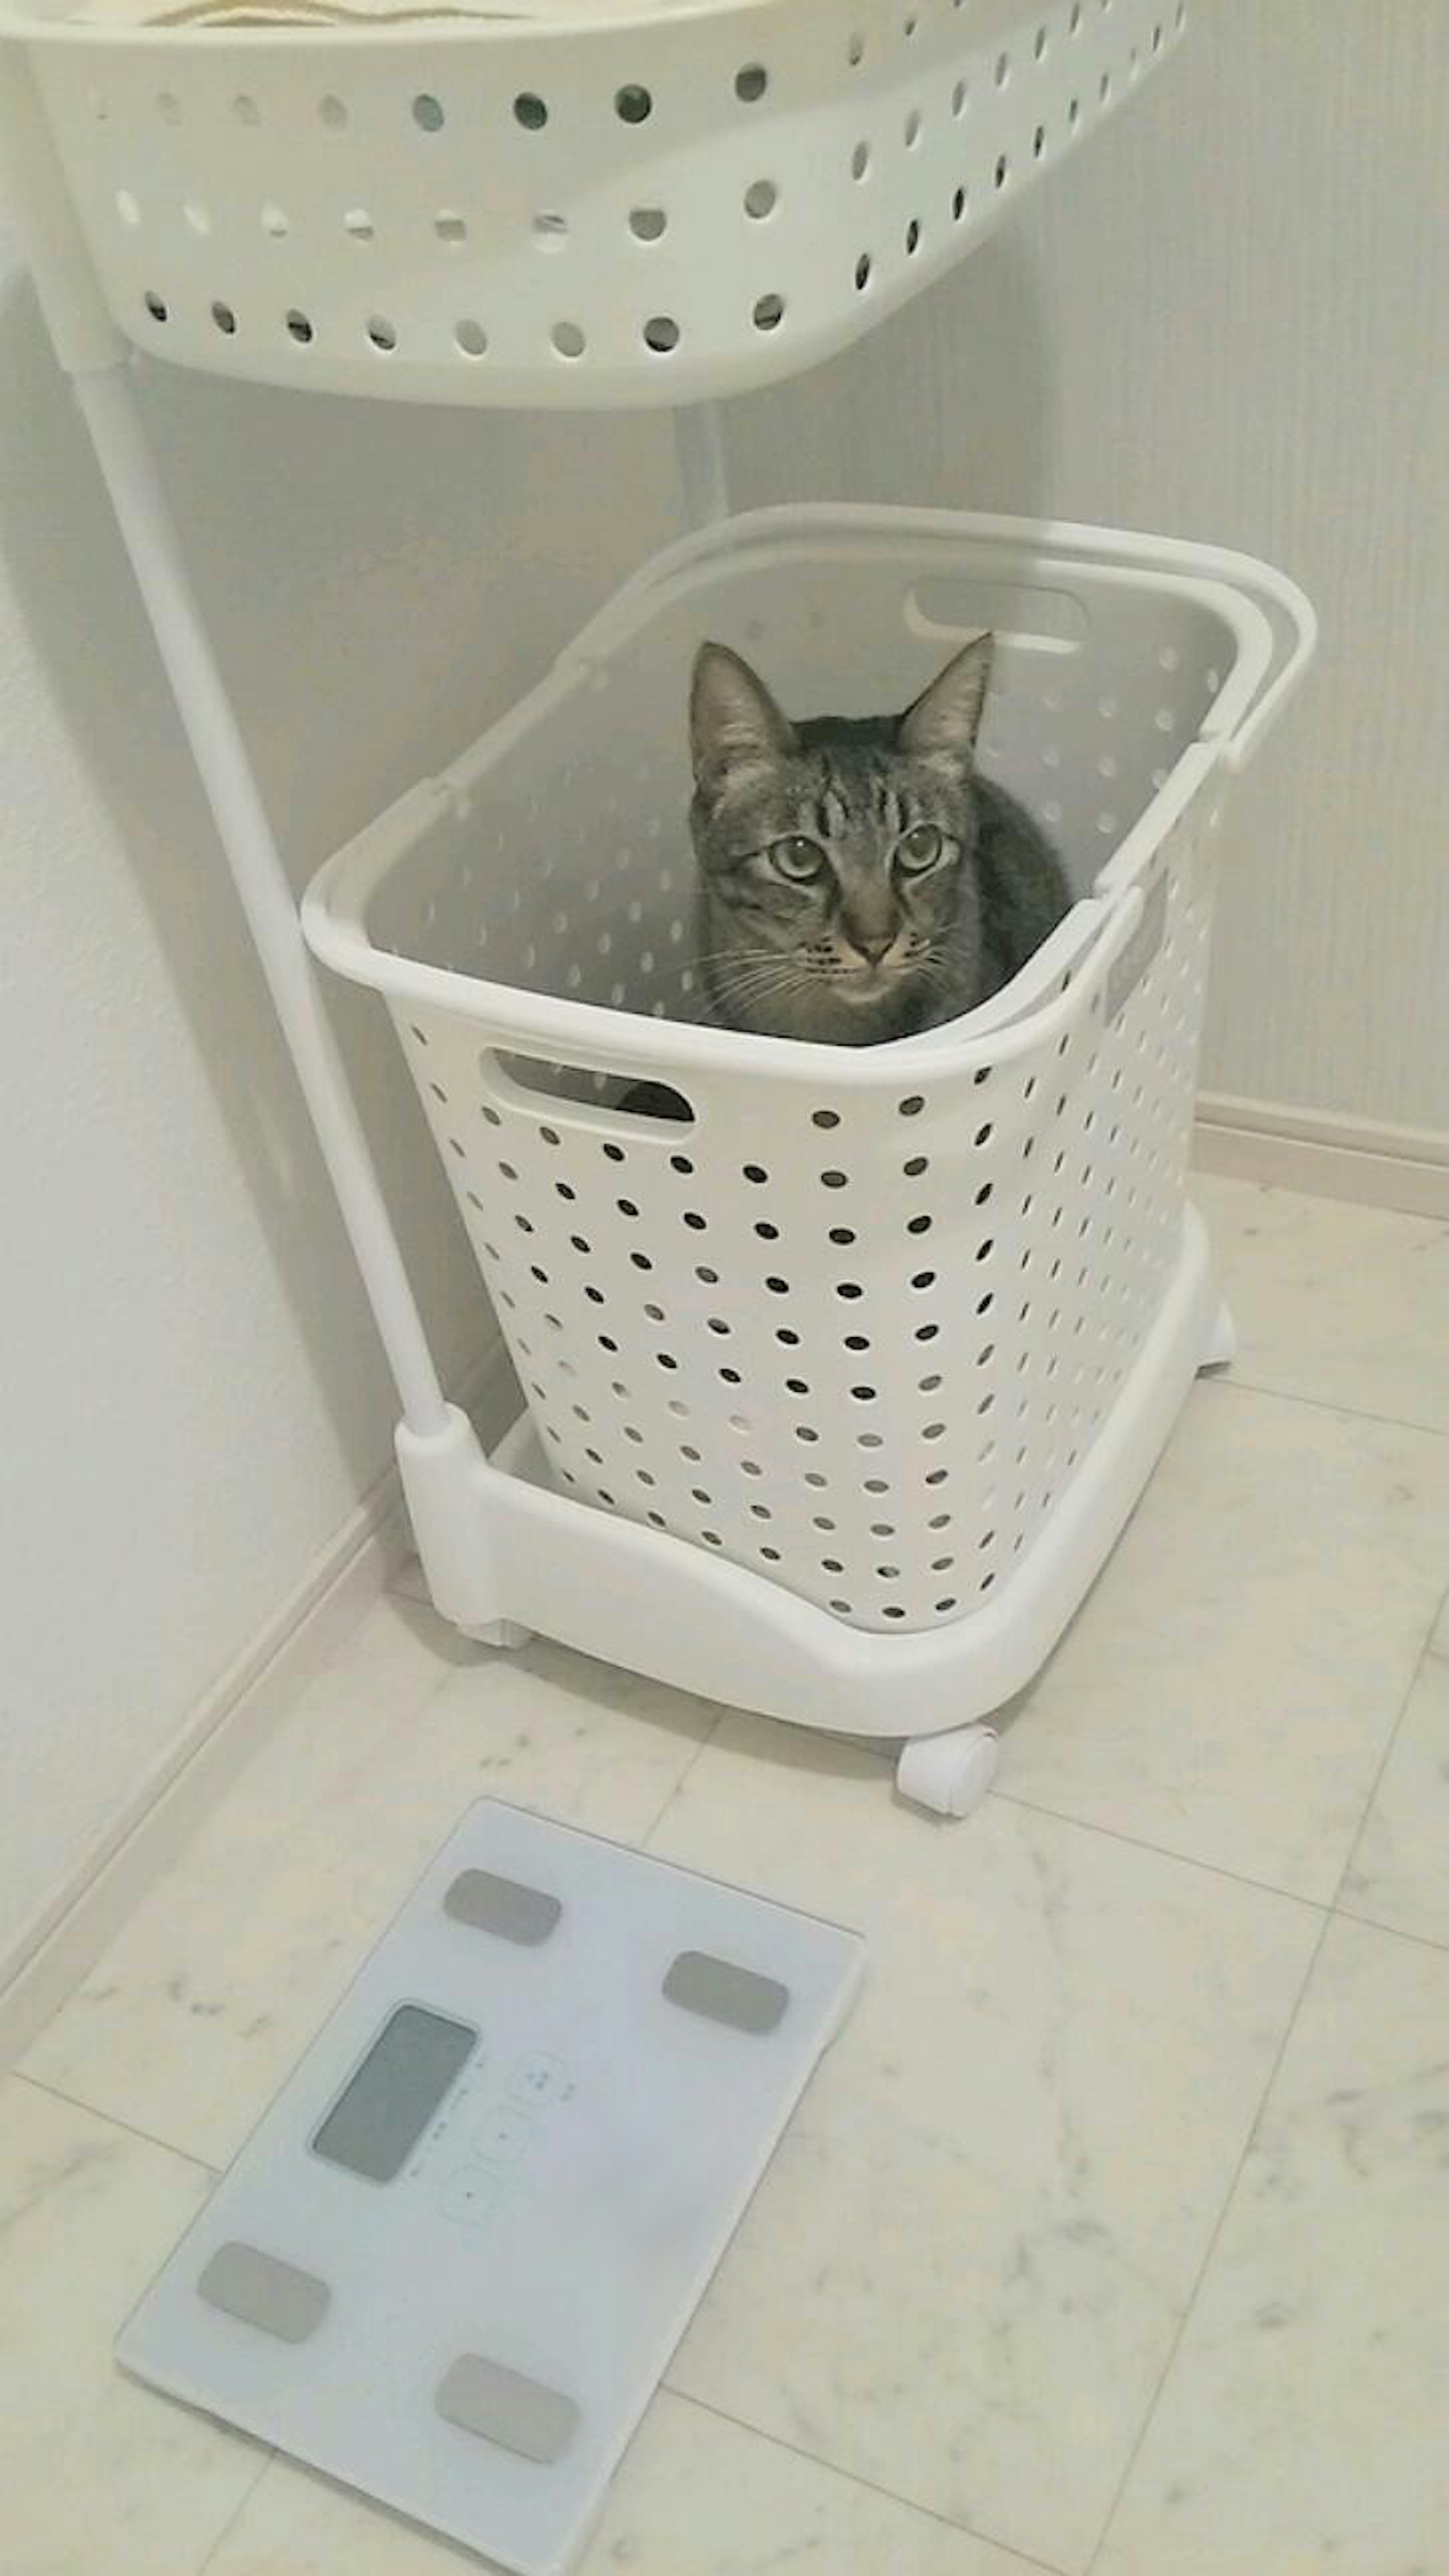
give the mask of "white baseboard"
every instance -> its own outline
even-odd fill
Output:
[[[388,1468],[290,1595],[186,1719],[118,1815],[0,1956],[0,2072],[14,2063],[82,1977],[271,1729],[409,1559],[412,1544],[396,1468]],[[457,1396],[491,1445],[517,1408],[517,1393],[501,1342],[494,1341],[469,1374]]]
[[[1449,1135],[1206,1093],[1199,1098],[1193,1153],[1195,1168],[1217,1175],[1449,1221]]]

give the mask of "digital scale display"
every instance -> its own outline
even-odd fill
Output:
[[[471,2056],[479,2038],[478,2030],[412,2004],[394,2010],[369,2052],[313,2138],[314,2153],[374,2183],[389,2183],[401,2172]]]
[[[590,1836],[484,1801],[450,1837],[121,2332],[119,2356],[133,2374],[524,2576],[561,2576],[589,2534],[618,2461],[862,1973],[858,1936]]]

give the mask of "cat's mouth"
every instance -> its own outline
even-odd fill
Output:
[[[831,979],[832,990],[847,1004],[863,1005],[879,1001],[895,990],[901,981],[900,970],[866,966],[860,969],[839,969]]]
[[[844,1001],[861,1004],[876,1002],[897,991],[908,978],[913,961],[909,952],[894,949],[879,959],[850,959],[837,962],[830,974],[832,988]]]

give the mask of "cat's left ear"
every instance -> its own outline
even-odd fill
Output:
[[[994,636],[988,632],[961,650],[901,718],[899,740],[902,751],[918,757],[940,761],[962,771],[971,768],[990,682],[994,655]]]
[[[796,733],[759,675],[743,658],[726,646],[709,641],[699,649],[692,676],[690,716],[693,759],[697,782],[718,782],[732,772],[775,767],[797,747]]]

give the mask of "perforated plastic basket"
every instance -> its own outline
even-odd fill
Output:
[[[534,694],[447,773],[417,788],[324,869],[305,906],[310,943],[334,968],[385,993],[560,1492],[726,1557],[852,1627],[898,1632],[957,1626],[1031,1597],[1030,1571],[1064,1518],[1108,1544],[1133,1494],[1101,1445],[1126,1390],[1142,1402],[1154,1326],[1184,1261],[1184,1171],[1202,1012],[1221,793],[1304,657],[1312,623],[1297,593],[1264,568],[1194,548],[990,519],[841,508],[760,513],[678,547],[629,585]],[[1067,855],[1081,900],[1013,987],[953,1027],[880,1048],[832,1049],[694,1025],[684,692],[692,648],[712,634],[756,657],[790,710],[859,713],[905,703],[962,637],[989,623],[1000,642],[983,762],[1042,818]],[[692,1113],[687,1124],[622,1113],[609,1096],[621,1076],[669,1084]]]
[[[58,150],[79,230],[115,324],[154,354],[222,373],[335,391],[455,403],[579,406],[673,403],[737,391],[801,369],[856,338],[978,240],[1008,202],[1121,103],[1177,44],[1186,0],[661,0],[627,10],[589,0],[522,0],[510,14],[336,29],[126,25],[124,0],[99,0],[96,22],[13,3],[0,9],[0,42],[24,51]],[[31,174],[37,264],[55,240]],[[52,277],[57,310],[72,267]]]

